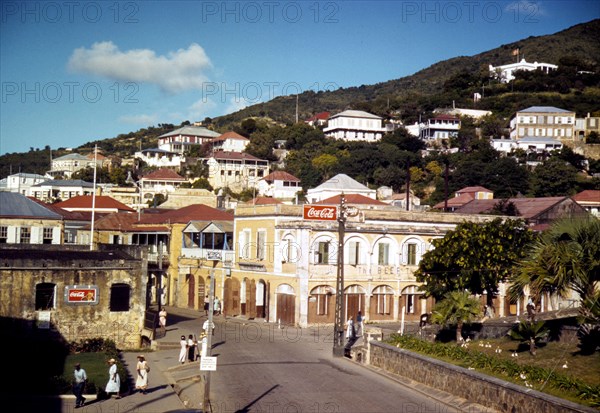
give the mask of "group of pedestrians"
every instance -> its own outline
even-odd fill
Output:
[[[86,371],[81,366],[79,362],[74,365],[73,392],[76,398],[76,403],[75,408],[84,407],[86,398],[83,395],[88,379]],[[109,368],[108,372],[109,378],[104,390],[109,400],[114,393],[116,399],[121,399],[121,383],[120,376],[118,372],[116,360],[112,358],[107,361]],[[137,355],[137,363],[136,367],[137,375],[135,387],[137,391],[143,394],[147,394],[148,384],[148,376],[150,371],[150,367],[144,355]]]

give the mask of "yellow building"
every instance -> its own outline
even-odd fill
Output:
[[[334,322],[337,266],[338,222],[303,219],[303,205],[241,205],[236,209],[234,231],[236,242],[235,265],[225,283],[223,292],[226,298],[231,295],[240,299],[228,307],[230,316],[239,314],[251,317],[263,317],[269,321],[302,326]],[[344,296],[346,313],[343,318],[355,317],[359,310],[365,318],[373,321],[418,320],[421,314],[431,312],[432,302],[423,298],[414,275],[423,254],[432,248],[431,242],[464,221],[484,222],[495,218],[490,216],[471,216],[452,214],[410,212],[372,200],[370,204],[355,204],[356,216],[347,218],[344,240]]]

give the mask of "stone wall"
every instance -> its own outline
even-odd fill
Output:
[[[580,405],[517,385],[411,352],[383,343],[369,340],[368,363],[389,373],[407,378],[465,399],[470,402],[479,404],[502,412],[521,413],[541,412],[550,413],[583,412],[587,413],[598,412],[594,409]]]
[[[113,339],[119,348],[139,348],[141,344],[144,315],[146,307],[147,273],[147,262],[143,252],[130,250],[121,245],[99,250],[91,251],[85,246],[43,245],[36,246],[10,245],[0,245],[0,317],[13,320],[37,329],[45,328],[60,334],[67,342],[93,338]],[[129,292],[129,302],[123,301],[124,308],[111,310],[111,292],[114,284],[124,285]],[[95,300],[76,302],[68,298],[69,288],[97,289]],[[45,308],[41,309],[37,289],[40,284],[53,286],[54,296],[49,298]]]

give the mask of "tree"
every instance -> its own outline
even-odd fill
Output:
[[[536,166],[531,176],[531,191],[533,196],[538,197],[565,196],[574,193],[577,181],[577,169],[563,160],[557,157],[551,157],[540,165]]]
[[[481,316],[481,310],[479,301],[473,297],[466,291],[453,291],[446,294],[443,299],[436,304],[432,312],[431,321],[436,324],[447,325],[456,325],[456,341],[459,342],[463,340],[462,335],[462,330],[464,323],[468,323],[473,321]]]
[[[529,351],[532,356],[536,356],[537,343],[549,335],[549,329],[545,327],[545,322],[541,320],[539,321],[522,321],[514,328],[507,333],[512,338],[529,344]]]
[[[323,154],[316,157],[312,159],[312,166],[320,172],[325,180],[329,179],[333,170],[338,164],[338,160],[336,156],[328,154]]]
[[[533,239],[533,233],[528,229],[523,220],[504,220],[497,218],[492,221],[482,224],[467,222],[459,224],[455,230],[447,232],[444,238],[433,240],[434,249],[424,255],[415,274],[417,281],[425,284],[421,287],[427,294],[440,299],[450,292],[467,290],[474,294],[487,294],[487,305],[493,309],[493,298],[498,292],[499,283],[506,280],[513,270],[517,262],[525,256],[524,251]]]
[[[582,303],[587,299],[595,297],[600,287],[596,286],[600,279],[600,220],[591,217],[587,217],[555,221],[551,227],[532,243],[530,250],[526,256],[521,260],[514,275],[510,279],[511,284],[509,291],[511,298],[516,300],[524,295],[525,287],[529,288],[530,295],[537,297],[546,292],[565,297],[573,290],[579,294]]]

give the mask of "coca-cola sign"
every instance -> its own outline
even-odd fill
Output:
[[[65,286],[65,302],[71,304],[98,304],[98,288],[95,286]]]
[[[303,218],[306,220],[337,221],[338,211],[337,206],[314,205],[304,205],[303,214]]]

